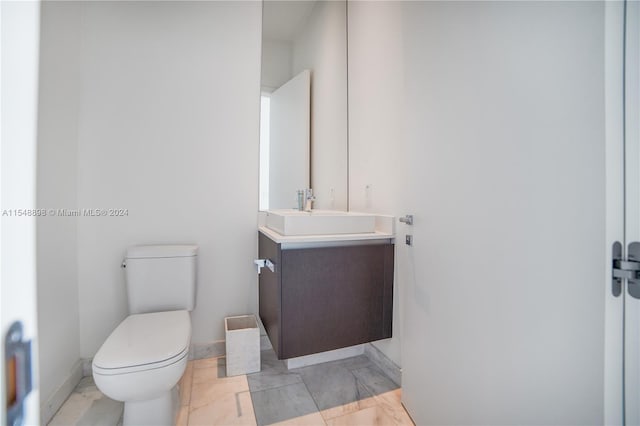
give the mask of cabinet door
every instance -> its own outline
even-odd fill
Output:
[[[259,232],[259,257],[263,259],[270,259],[275,265],[274,273],[267,268],[262,268],[259,278],[259,314],[268,336],[276,353],[280,358],[280,331],[281,289],[280,282],[281,278],[280,269],[280,246]]]
[[[282,276],[281,297],[281,350],[279,358],[288,358],[326,351],[391,337],[393,293],[393,244],[282,250],[281,271]]]

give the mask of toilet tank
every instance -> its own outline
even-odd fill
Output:
[[[129,310],[130,314],[179,310],[193,310],[195,306],[196,284],[197,245],[140,245],[127,248],[125,264]]]

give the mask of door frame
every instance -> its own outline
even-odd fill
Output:
[[[40,1],[0,1],[0,95],[1,99],[0,124],[0,184],[1,188],[0,207],[0,252],[1,274],[0,285],[1,301],[0,318],[2,329],[0,380],[0,423],[6,424],[5,345],[5,336],[13,322],[21,322],[23,331],[23,341],[31,341],[31,363],[32,391],[24,396],[22,424],[39,424],[39,396],[37,386],[37,339],[36,286],[36,219],[34,214],[36,203],[36,155],[39,51]]]

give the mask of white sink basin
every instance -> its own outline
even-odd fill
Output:
[[[310,212],[299,211],[294,209],[288,209],[284,210],[271,210],[266,213],[266,226],[284,236],[309,235],[346,234],[369,233],[375,232],[376,216],[372,214],[325,210],[313,210]]]

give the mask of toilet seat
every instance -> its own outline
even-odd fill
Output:
[[[190,316],[187,310],[130,315],[113,331],[96,354],[93,361],[93,374],[108,375],[117,375],[156,369],[168,366],[180,361],[188,356],[191,331]]]

